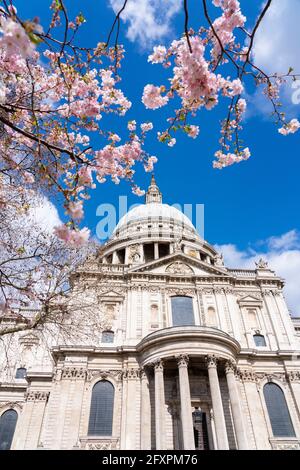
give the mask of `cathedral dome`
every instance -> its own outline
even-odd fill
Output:
[[[162,203],[162,196],[160,192],[153,175],[147,192],[145,204],[141,204],[133,208],[121,218],[113,232],[113,238],[123,238],[132,236],[137,237],[149,236],[150,231],[152,237],[156,235],[160,236],[173,234],[170,238],[184,237],[185,234],[188,237],[200,238],[196,230],[191,221],[185,214],[175,207]]]
[[[114,231],[116,232],[132,222],[143,221],[149,221],[161,218],[164,219],[169,219],[181,224],[189,227],[195,231],[195,229],[192,223],[188,217],[176,208],[167,204],[159,203],[153,203],[149,204],[142,204],[133,208],[126,214],[121,218]]]

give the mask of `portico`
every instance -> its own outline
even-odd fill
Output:
[[[180,447],[186,450],[193,450],[198,447],[196,440],[197,427],[195,425],[193,412],[198,411],[198,416],[205,408],[206,431],[209,438],[209,448],[220,449],[229,449],[228,435],[223,403],[221,393],[219,376],[225,381],[230,403],[230,413],[227,417],[227,421],[231,418],[238,449],[247,449],[247,442],[240,402],[238,380],[236,374],[235,357],[239,350],[239,345],[233,338],[214,328],[192,326],[194,327],[180,327],[167,328],[151,334],[144,338],[139,347],[145,358],[143,368],[148,371],[147,376],[149,381],[153,377],[154,391],[155,442],[157,449],[165,449],[166,423],[166,416],[165,407],[170,407],[170,400],[166,400],[165,391],[166,385],[165,381],[169,371],[173,377],[177,377],[177,391],[173,393],[174,397],[173,401],[180,421]],[[197,391],[197,386],[193,385],[193,389],[191,394],[190,375],[192,373],[195,384],[200,377],[207,381],[208,386],[207,395]],[[143,428],[140,432],[147,433],[147,429]],[[155,343],[155,353],[151,346]],[[150,409],[147,414],[152,414]]]

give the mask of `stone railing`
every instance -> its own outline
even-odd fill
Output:
[[[254,270],[238,269],[228,269],[228,273],[229,272],[234,275],[240,277],[254,277],[256,276],[256,272]]]
[[[119,440],[118,438],[108,437],[90,436],[86,436],[88,437],[80,438],[79,441],[79,449],[84,450],[114,450],[119,449]]]

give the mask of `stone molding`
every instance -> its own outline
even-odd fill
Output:
[[[4,410],[5,409],[12,409],[21,411],[24,403],[23,402],[13,401],[15,402],[9,401],[8,402],[4,402],[0,403],[0,411]]]
[[[270,439],[270,443],[272,448],[272,450],[300,450],[300,442],[297,438],[291,439],[286,439],[282,438],[284,439]]]

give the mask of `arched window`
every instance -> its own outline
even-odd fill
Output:
[[[212,326],[214,327],[218,326],[217,317],[216,312],[214,307],[208,307],[207,312],[207,324],[208,326]]]
[[[101,342],[106,343],[113,343],[114,341],[114,332],[112,331],[107,330],[102,332]]]
[[[172,322],[173,326],[178,326],[193,325],[195,324],[193,308],[193,301],[192,297],[182,296],[171,296],[172,316]]]
[[[9,409],[2,414],[0,418],[0,450],[9,450],[11,447],[11,445],[13,438],[18,417],[17,413],[15,410]]]
[[[111,436],[112,434],[113,413],[114,399],[114,386],[108,381],[104,380],[96,383],[93,389],[92,394],[89,422],[88,435],[107,436]]]
[[[284,394],[282,390],[277,384],[273,383],[267,383],[264,387],[264,396],[272,428],[273,436],[276,437],[294,437],[295,433],[285,398]]]
[[[20,379],[24,379],[26,376],[26,368],[21,367],[16,370],[16,373],[15,378]]]
[[[256,334],[253,336],[255,344],[257,347],[261,347],[266,346],[266,344],[265,337],[263,335],[259,334]]]

